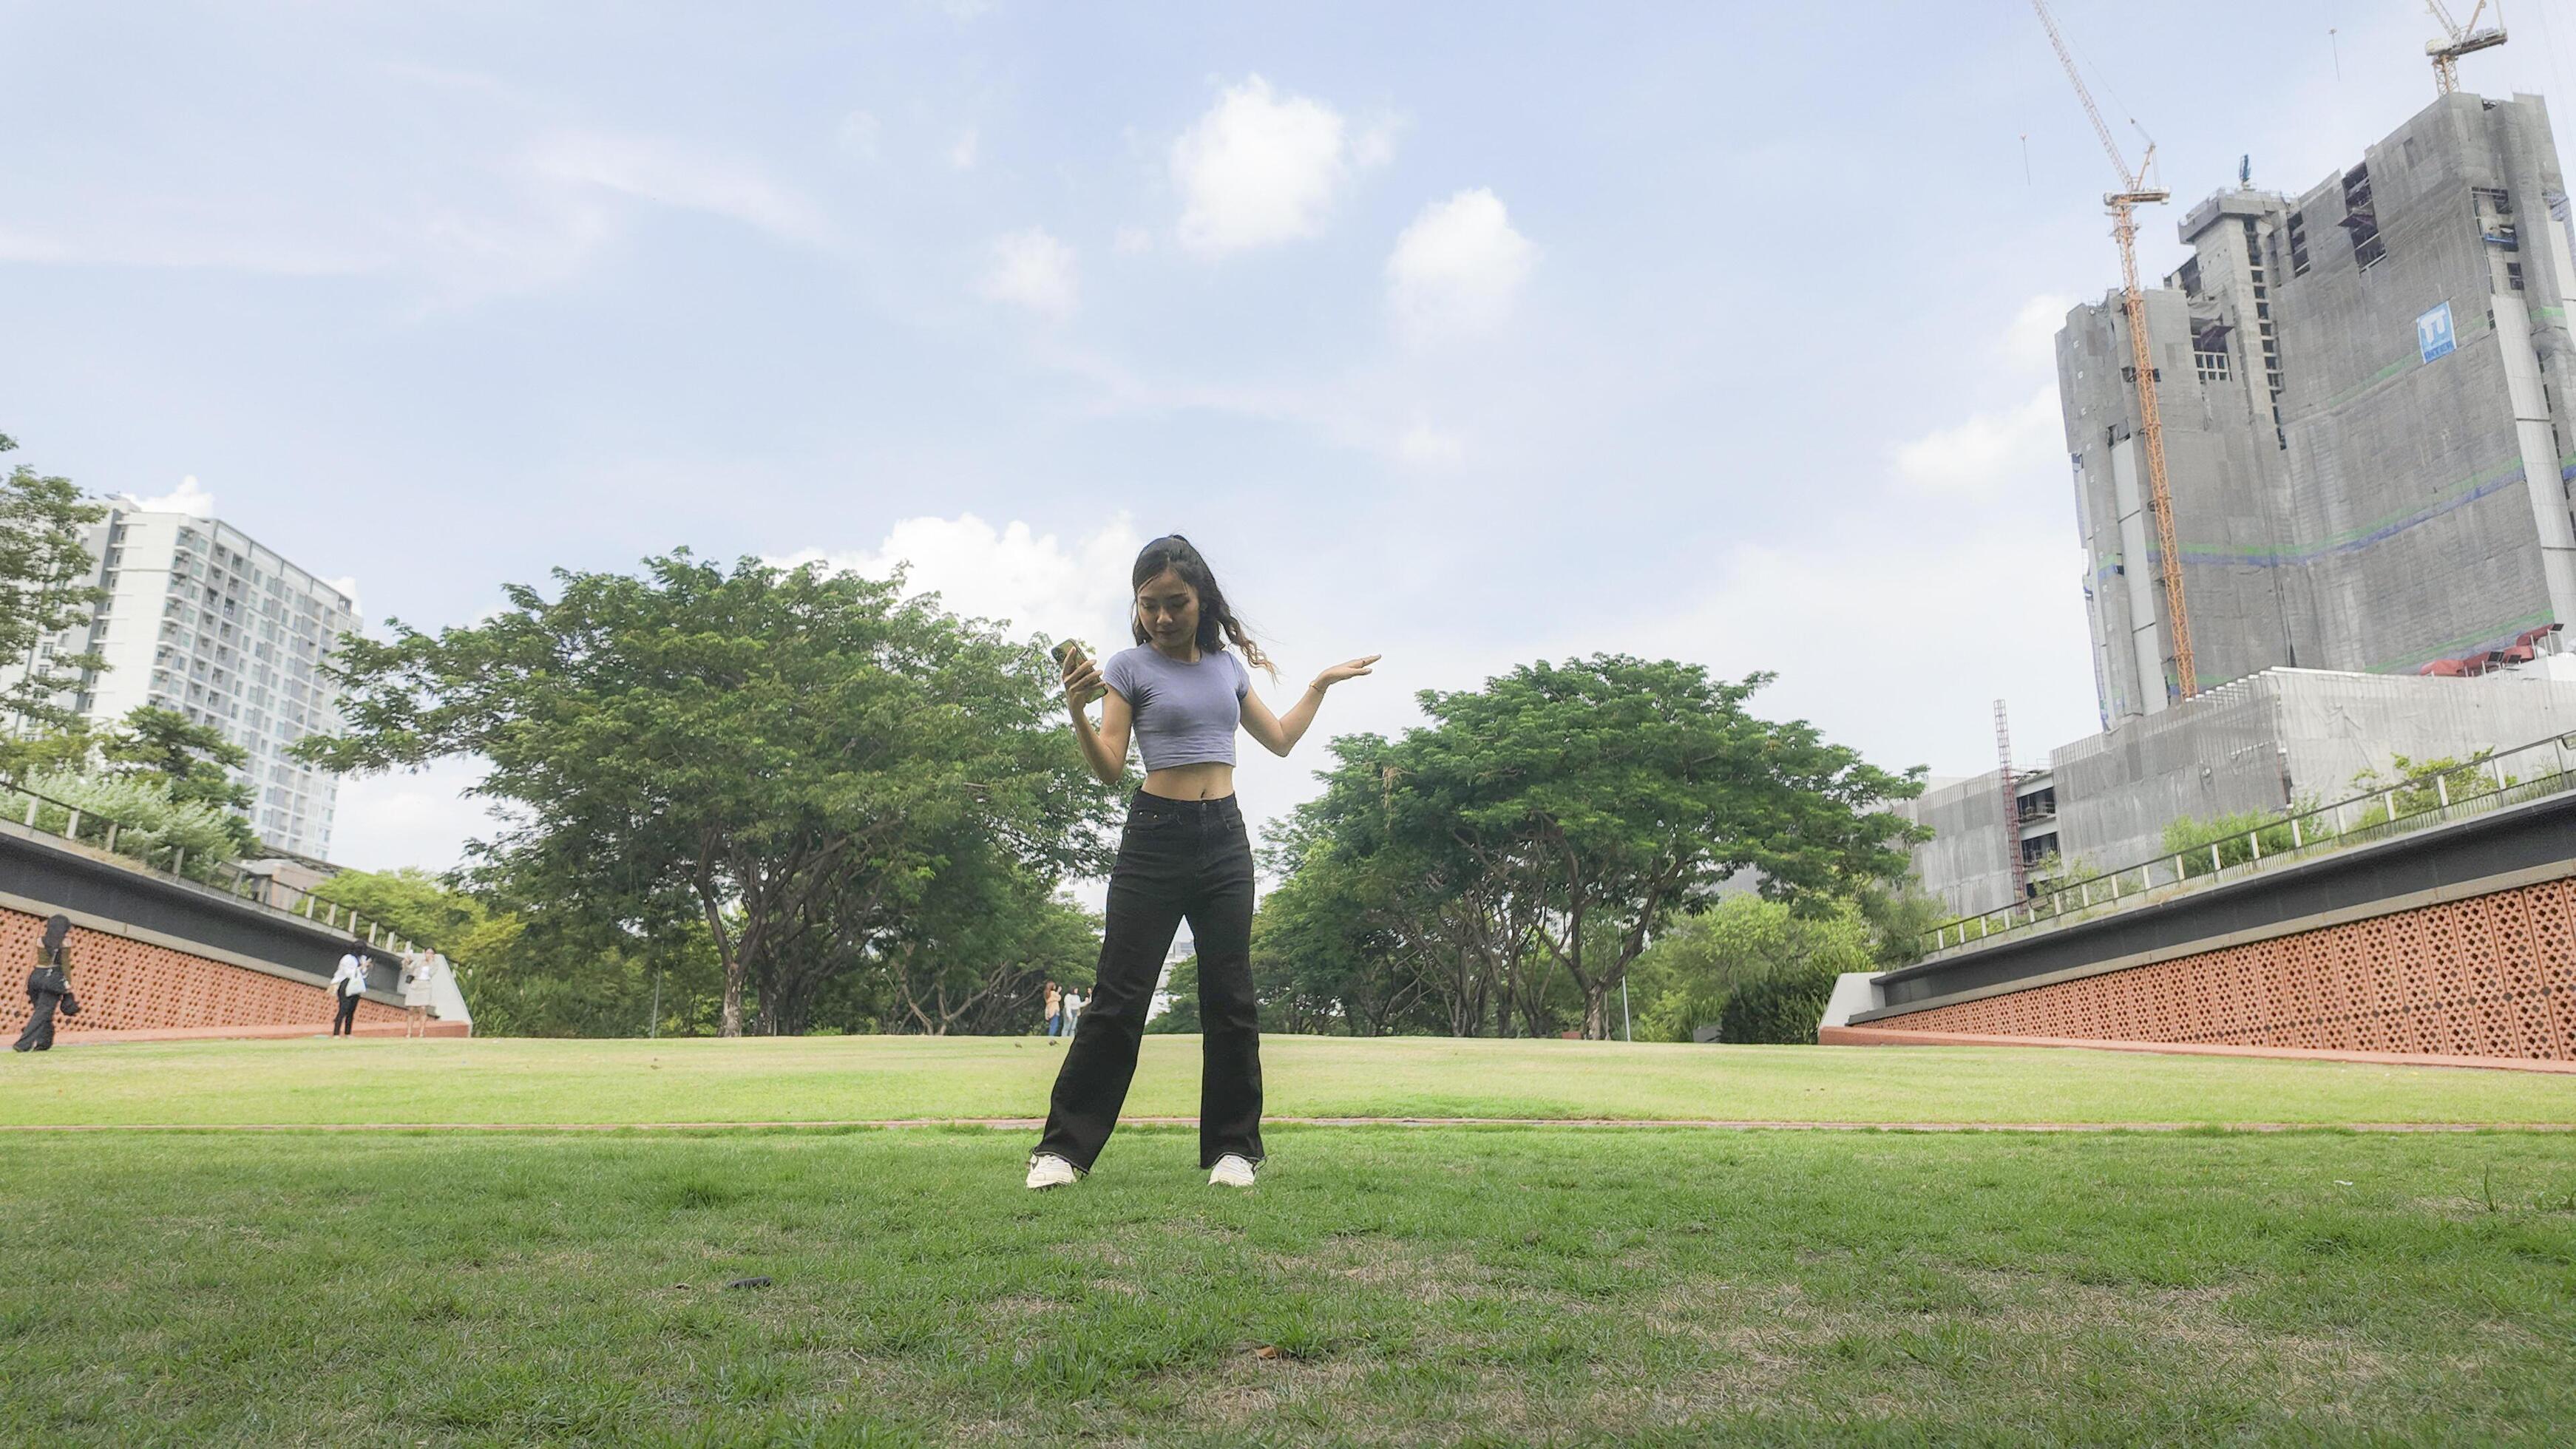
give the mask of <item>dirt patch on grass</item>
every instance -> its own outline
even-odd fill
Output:
[[[1333,1239],[1330,1247],[1308,1255],[1268,1255],[1272,1266],[1285,1275],[1310,1278],[1320,1274],[1334,1280],[1389,1290],[1416,1304],[1432,1305],[1495,1297],[1500,1293],[1490,1273],[1465,1252],[1430,1252],[1403,1240],[1372,1236]]]

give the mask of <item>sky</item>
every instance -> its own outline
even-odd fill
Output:
[[[1149,536],[1188,533],[1281,662],[1278,707],[1328,662],[1382,652],[1378,673],[1333,692],[1310,742],[1286,762],[1248,751],[1238,785],[1256,822],[1312,794],[1324,735],[1413,724],[1420,691],[1466,689],[1521,662],[1615,651],[1778,675],[1755,707],[1811,722],[1881,766],[1963,776],[1993,766],[1992,701],[2005,698],[2022,762],[2099,728],[2050,341],[2068,306],[2117,285],[2104,157],[2028,5],[1059,5],[1013,0],[703,7],[638,4],[0,4],[0,425],[45,472],[218,515],[319,576],[353,581],[371,629],[468,625],[553,569],[626,570],[668,549],[908,573],[958,610],[1119,648],[1129,559]],[[2433,98],[2426,13],[2408,0],[2062,0],[2058,17],[2131,160],[2149,137],[2177,205],[2146,212],[2141,267],[2160,276],[2184,256],[2172,223],[2250,155],[2257,185],[2295,192],[2340,169]],[[460,763],[342,783],[331,856],[359,868],[448,867],[489,823]],[[2462,62],[2465,89],[2563,95],[2576,71],[2576,3],[2518,0],[2507,45]]]

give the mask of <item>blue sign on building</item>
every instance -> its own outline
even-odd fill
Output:
[[[2415,321],[2421,361],[2429,363],[2454,351],[2456,346],[2451,305],[2446,301],[2420,315]]]

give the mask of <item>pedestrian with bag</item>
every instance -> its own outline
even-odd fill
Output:
[[[31,1017],[14,1043],[15,1052],[48,1051],[54,1042],[56,1013],[75,1018],[81,1009],[69,986],[67,939],[73,924],[67,916],[57,913],[48,919],[38,951],[38,962],[26,978],[25,989],[31,1005]]]
[[[340,959],[330,984],[337,1003],[331,1036],[354,1035],[354,1018],[358,1002],[367,984],[366,960],[354,947]]]

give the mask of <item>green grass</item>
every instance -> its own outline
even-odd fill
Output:
[[[2576,1123],[2576,1075],[2035,1049],[1631,1046],[1613,1043],[1271,1037],[1263,1043],[1269,1110],[1275,1115],[1987,1122]],[[1062,1051],[1042,1039],[855,1037],[721,1041],[327,1040],[91,1045],[11,1059],[0,1073],[0,1124],[761,1122],[1040,1115]],[[1192,1037],[1149,1037],[1128,1111],[1138,1116],[1195,1114],[1199,1043]]]
[[[17,1137],[0,1185],[15,1252],[0,1289],[0,1442],[353,1445],[442,1443],[1407,1442],[2568,1443],[2576,1428],[2576,1140],[2557,1134],[2003,1135],[1277,1128],[1263,1185],[1243,1195],[1203,1187],[1185,1130],[1125,1131],[1088,1183],[1039,1197],[1016,1187],[1025,1141],[983,1130],[474,1135],[399,1132]]]
[[[1273,1126],[1263,1184],[1247,1195],[1206,1188],[1188,1129],[1123,1128],[1090,1181],[1044,1196],[1017,1187],[1029,1134],[966,1128],[460,1134],[394,1130],[1,1135],[0,1214],[18,1248],[0,1282],[0,1442],[271,1444],[1241,1442],[2569,1442],[2576,1418],[2576,1133],[1980,1134]],[[1737,1048],[1274,1038],[1264,1048],[1274,1114],[2002,1122],[2576,1122],[2576,1079],[2531,1074],[2040,1050]],[[716,1042],[306,1041],[84,1046],[0,1062],[0,1124],[715,1122],[1034,1115],[1061,1054],[1038,1040],[863,1039]],[[1151,1039],[1130,1114],[1187,1116],[1196,1106],[1196,1040]]]

